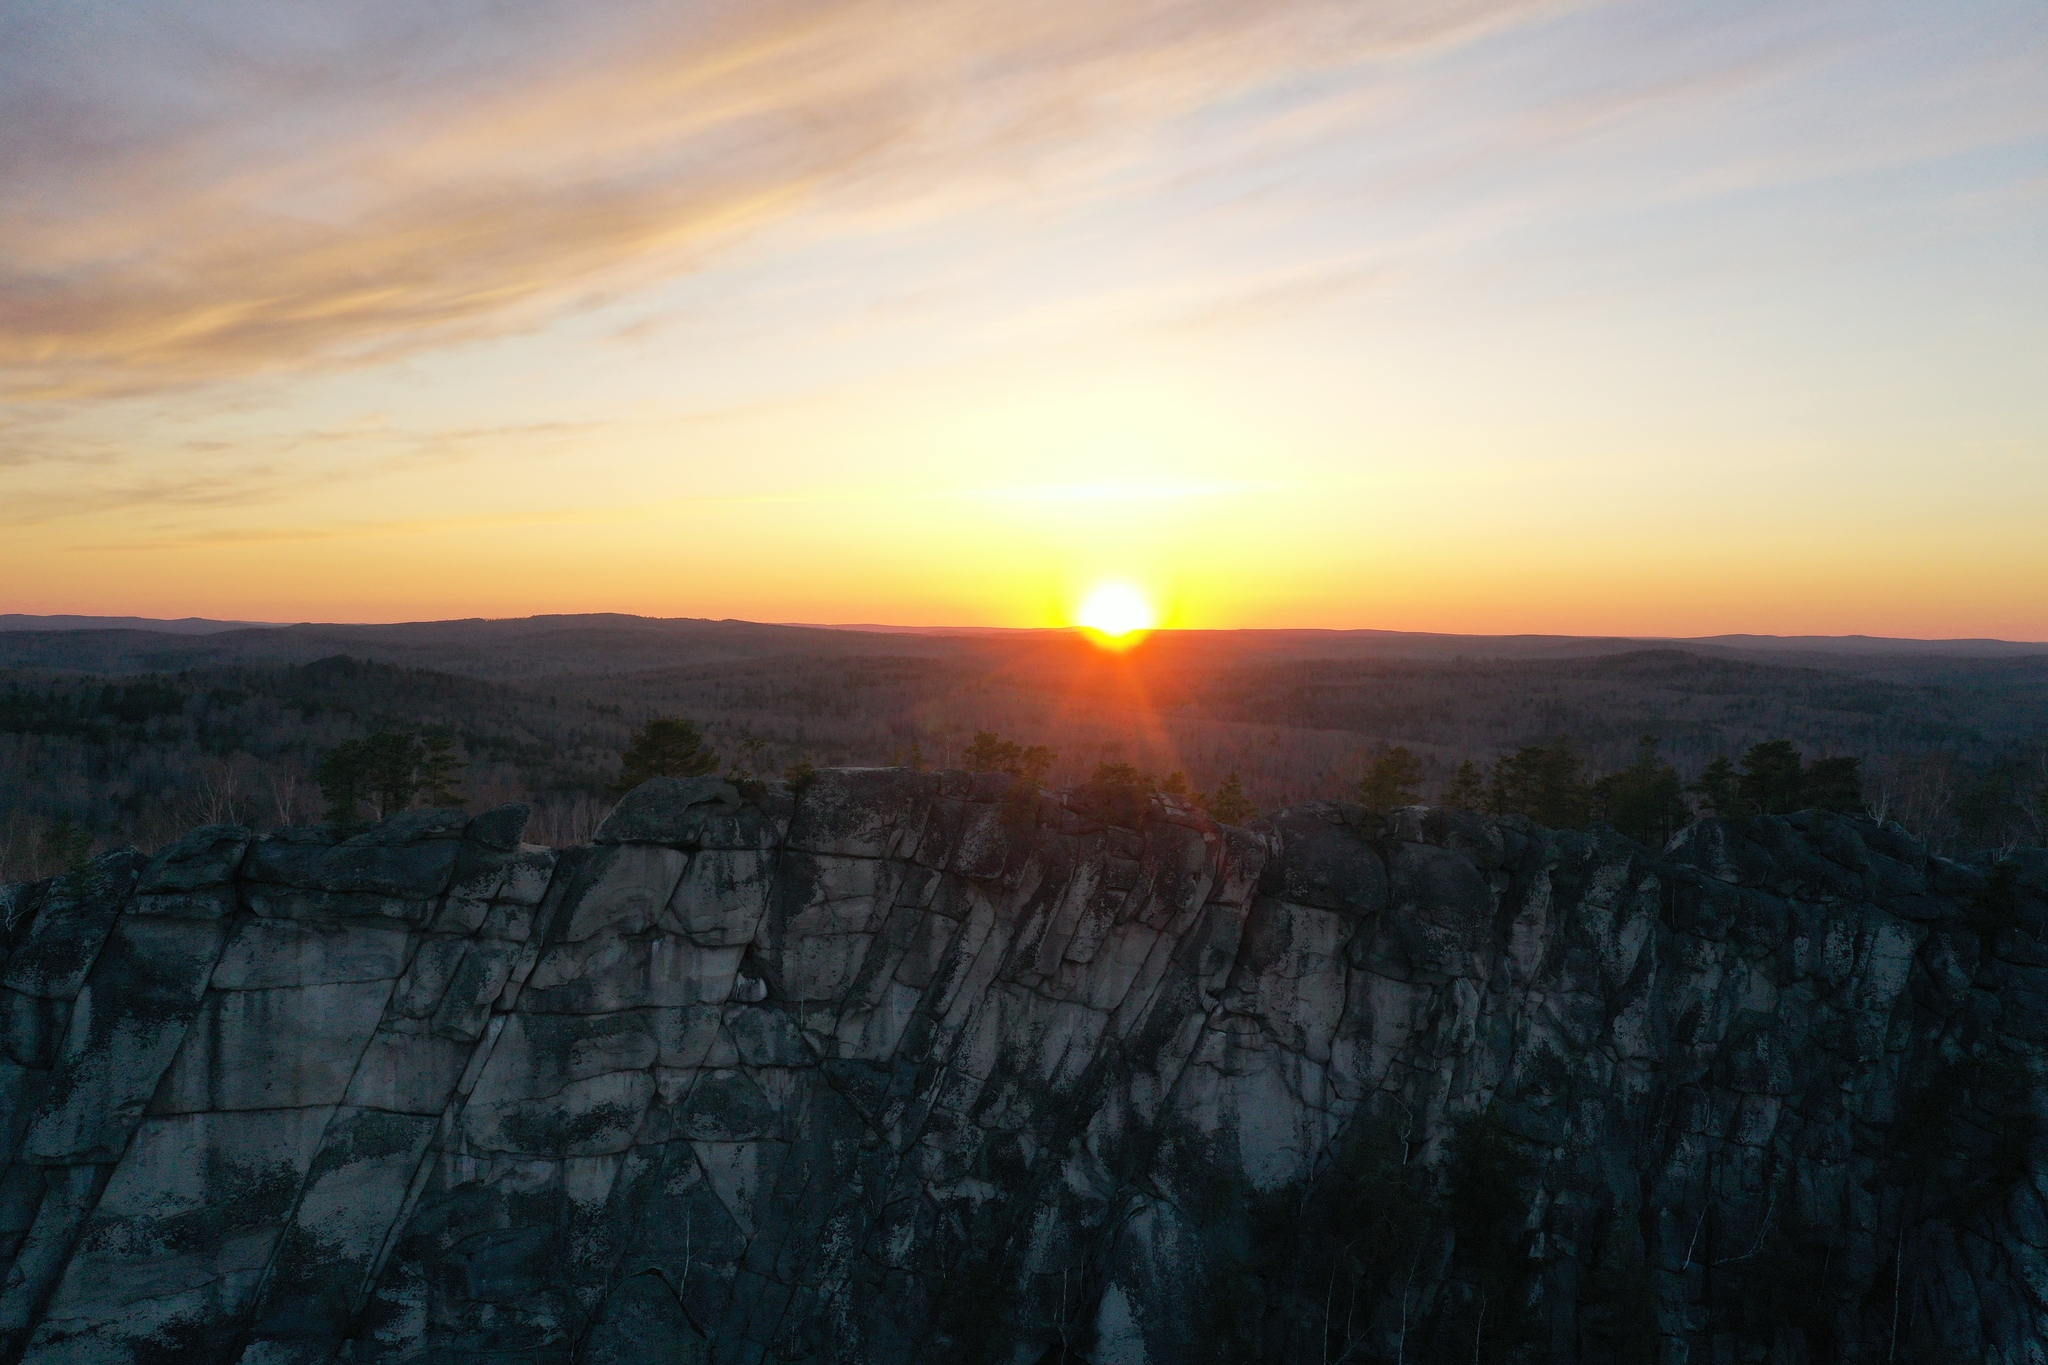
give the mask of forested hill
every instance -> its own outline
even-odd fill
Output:
[[[145,621],[139,618],[0,618],[0,667],[37,667],[110,673],[148,672],[255,663],[301,663],[341,653],[483,677],[517,678],[642,670],[759,658],[925,657],[984,664],[1067,650],[1081,643],[1072,631],[846,628],[597,613],[379,624],[305,623],[281,626],[205,620]],[[2048,644],[1986,640],[1910,640],[1867,637],[1720,636],[1689,641],[1550,635],[1483,636],[1373,630],[1270,629],[1161,631],[1145,647],[1155,659],[1177,671],[1206,671],[1259,662],[1532,659],[1565,659],[1675,646],[1699,657],[1736,658],[1857,670],[1995,659],[2048,659]]]
[[[1247,642],[1222,631],[1164,635],[1117,656],[1064,632],[954,637],[713,623],[555,618],[419,634],[396,654],[333,652],[312,660],[200,663],[179,652],[239,639],[290,640],[297,627],[189,638],[130,631],[0,636],[0,644],[40,640],[72,662],[0,670],[0,869],[18,875],[54,870],[90,848],[156,846],[190,824],[228,818],[265,826],[318,817],[315,767],[337,744],[383,731],[432,732],[452,738],[470,804],[530,800],[541,837],[564,844],[588,837],[632,729],[656,714],[695,719],[726,763],[773,775],[800,761],[820,766],[956,762],[979,730],[1057,751],[1048,782],[1071,786],[1103,763],[1127,763],[1160,779],[1179,771],[1203,791],[1235,772],[1257,809],[1350,793],[1377,756],[1398,745],[1417,756],[1421,795],[1436,800],[1466,760],[1485,768],[1524,746],[1569,743],[1590,778],[1629,764],[1646,734],[1686,780],[1761,741],[1786,738],[1805,754],[1859,757],[1873,804],[1944,848],[2027,837],[2033,793],[2047,783],[2048,657],[1965,658],[1889,653],[1858,659],[1805,655],[1770,660],[1676,647],[1493,658],[1317,658],[1290,654],[1319,631]],[[164,668],[135,671],[135,636],[166,652]],[[419,654],[446,656],[454,667],[425,667]]]
[[[338,656],[296,666],[210,668],[111,677],[18,670],[0,675],[0,782],[11,852],[17,861],[34,856],[32,845],[61,823],[77,838],[155,847],[195,820],[285,825],[319,819],[322,799],[312,778],[321,755],[348,739],[385,730],[442,732],[454,738],[465,761],[471,799],[504,794],[602,792],[628,728],[617,707],[433,671]]]
[[[945,656],[973,645],[972,638],[886,634],[728,620],[658,619],[606,614],[480,619],[376,625],[314,624],[222,630],[202,635],[173,635],[147,628],[0,632],[0,665],[114,673],[138,673],[245,664],[301,663],[341,654],[440,669],[476,677],[522,678],[626,672],[660,667],[768,657],[858,657],[895,654]]]

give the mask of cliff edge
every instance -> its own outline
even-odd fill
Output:
[[[365,831],[201,829],[152,858],[115,852],[64,878],[1,889],[0,1362],[502,1362],[506,1365],[1314,1362],[2048,1361],[2048,1171],[2041,1125],[2048,1020],[2048,854],[2022,853],[1991,870],[1931,858],[1896,828],[1821,814],[1692,825],[1665,849],[1441,810],[1310,805],[1237,830],[1162,796],[1137,811],[1012,790],[1002,775],[826,770],[795,792],[662,778],[627,795],[587,848],[523,845],[524,809],[408,812]]]

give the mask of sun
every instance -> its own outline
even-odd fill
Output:
[[[1132,643],[1156,625],[1156,612],[1145,596],[1135,586],[1122,582],[1108,582],[1093,587],[1082,602],[1076,614],[1077,623],[1095,633],[1106,643],[1121,645]]]

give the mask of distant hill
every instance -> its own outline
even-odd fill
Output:
[[[1986,638],[1944,639],[1928,640],[1858,635],[1838,636],[1788,636],[1731,634],[1678,640],[1673,643],[1719,646],[1751,653],[1807,653],[1869,656],[1936,655],[1955,657],[2005,657],[2048,654],[2048,642],[2009,641]]]
[[[927,658],[979,663],[1075,648],[1079,640],[1072,630],[804,625],[595,613],[375,624],[283,623],[0,615],[0,666],[118,674],[257,663],[299,663],[343,653],[485,678],[513,679],[605,675],[767,658]],[[1747,658],[1858,672],[1911,660],[2048,657],[2048,644],[1994,640],[1918,640],[1869,637],[1731,635],[1675,639],[1524,634],[1491,636],[1372,630],[1167,630],[1150,637],[1147,652],[1201,668],[1290,661],[1490,660],[1600,657],[1674,646],[1704,656]]]
[[[102,843],[153,844],[195,823],[276,819],[283,806],[307,807],[320,758],[342,742],[385,729],[436,729],[455,736],[472,798],[536,802],[536,827],[555,843],[587,840],[633,728],[655,714],[692,717],[725,760],[771,776],[798,762],[824,767],[958,762],[979,730],[1055,750],[1054,784],[1082,782],[1102,763],[1127,763],[1161,778],[1178,771],[1204,792],[1235,774],[1259,809],[1346,794],[1385,746],[1404,745],[1420,760],[1424,795],[1443,793],[1459,765],[1568,739],[1595,777],[1632,763],[1646,734],[1686,780],[1763,740],[1788,739],[1804,754],[1860,758],[1871,803],[1950,845],[2013,818],[2048,820],[2048,688],[2048,648],[1947,652],[1973,642],[1729,639],[1654,643],[1584,637],[1496,637],[1311,630],[1162,632],[1116,655],[1067,630],[906,633],[724,621],[591,615],[365,625],[306,624],[186,634],[131,628],[0,632],[0,863],[34,854],[60,821]]]
[[[45,632],[94,631],[118,629],[138,630],[181,635],[204,635],[255,627],[273,626],[278,623],[218,620],[194,617],[163,619],[135,617],[104,617],[69,615],[34,615],[14,613],[0,613],[0,632],[40,631]]]
[[[308,624],[246,628],[171,638],[161,632],[128,628],[0,633],[0,668],[35,668],[121,674],[245,664],[303,663],[335,655],[350,655],[480,677],[506,679],[601,675],[746,659],[784,657],[834,658],[885,655],[943,656],[959,646],[945,637],[882,635],[755,623],[595,614],[490,620],[478,619],[372,625]]]

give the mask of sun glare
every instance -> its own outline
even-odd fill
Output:
[[[1111,644],[1128,644],[1155,626],[1156,615],[1151,604],[1139,590],[1126,583],[1112,582],[1095,586],[1084,599],[1076,616],[1078,623]]]

